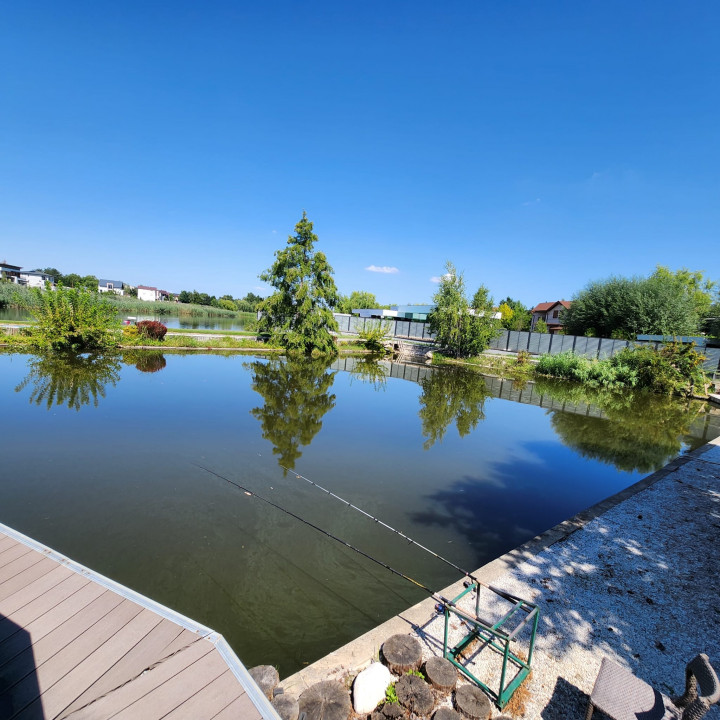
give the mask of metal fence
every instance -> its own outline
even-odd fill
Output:
[[[490,349],[512,352],[526,351],[534,355],[551,354],[569,352],[593,359],[604,359],[612,356],[632,343],[625,340],[579,336],[503,330],[501,334],[491,342]],[[397,319],[362,318],[344,314],[335,314],[340,332],[354,334],[377,327],[382,323],[388,335],[401,339],[433,341],[435,336],[430,332],[428,323]],[[704,365],[705,371],[720,373],[720,348],[706,348],[701,351],[706,357]],[[659,348],[663,343],[652,341],[637,341],[633,344],[651,345]]]

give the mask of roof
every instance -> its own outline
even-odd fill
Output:
[[[138,285],[137,288],[139,290],[146,290],[157,291],[157,288],[155,287]]]
[[[21,270],[21,266],[16,266],[9,264],[5,261],[4,260],[1,264],[0,262],[0,268],[8,270],[18,271]]]
[[[21,269],[20,274],[22,275],[35,276],[50,277],[54,277],[53,275],[40,271],[34,270],[36,271],[22,271]]]
[[[99,279],[98,282],[99,285],[104,285],[111,284],[114,286],[124,286],[125,284],[123,281],[106,279]]]
[[[561,300],[557,301],[541,303],[532,308],[531,312],[545,312],[549,310],[558,304],[562,305],[565,309],[569,309],[571,305],[570,301]]]

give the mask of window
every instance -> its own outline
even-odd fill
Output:
[[[554,312],[553,310],[553,315],[552,315],[554,319],[559,317],[559,312],[560,311],[556,310]]]

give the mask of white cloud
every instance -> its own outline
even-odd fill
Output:
[[[386,274],[395,274],[399,272],[399,270],[397,267],[387,266],[380,266],[371,265],[365,268],[366,272],[367,271]]]
[[[430,278],[430,282],[438,284],[444,279],[448,279],[452,277],[452,274],[448,273],[442,276],[434,276]]]

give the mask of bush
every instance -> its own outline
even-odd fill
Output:
[[[390,322],[386,321],[381,321],[377,324],[373,324],[368,328],[358,331],[359,339],[364,342],[366,349],[375,352],[384,352],[386,349],[384,344],[389,338],[390,326]]]
[[[140,337],[162,341],[167,333],[167,327],[158,321],[141,321],[136,324]]]

